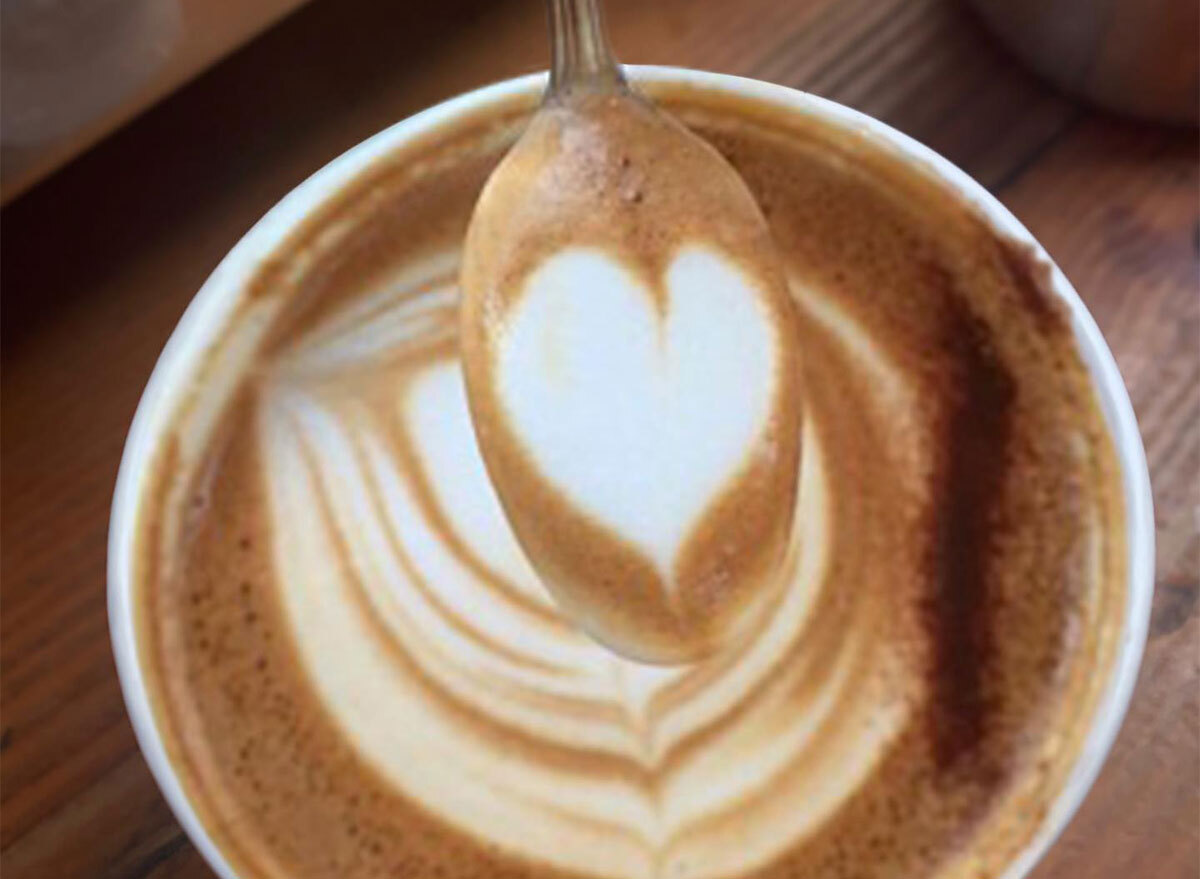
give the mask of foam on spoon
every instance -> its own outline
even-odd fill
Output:
[[[787,551],[796,497],[800,427],[798,362],[787,281],[760,209],[735,171],[707,144],[630,92],[577,95],[545,105],[484,187],[469,229],[463,267],[462,354],[472,418],[487,469],[518,540],[549,590],[580,626],[615,651],[645,662],[672,663],[695,661],[738,639],[778,598],[780,565]]]

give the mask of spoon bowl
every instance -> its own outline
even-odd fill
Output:
[[[719,152],[630,88],[608,49],[594,0],[553,0],[554,68],[543,104],[480,195],[468,232],[462,271],[462,355],[473,422],[485,463],[516,536],[550,592],[581,627],[618,653],[650,663],[696,662],[745,634],[775,601],[792,528],[800,449],[799,371],[787,278],[761,211],[743,180]]]

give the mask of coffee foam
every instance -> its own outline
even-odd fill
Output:
[[[796,339],[785,275],[759,208],[745,186],[713,150],[635,95],[594,95],[545,105],[484,187],[469,226],[463,271],[462,353],[472,414],[487,467],[520,543],[548,587],[583,628],[624,655],[655,662],[692,662],[736,640],[776,601],[795,501],[800,411]]]
[[[144,534],[141,633],[160,723],[188,793],[226,856],[244,876],[356,875],[585,876],[971,876],[995,873],[1028,838],[1071,765],[1113,654],[1122,598],[1122,518],[1113,453],[1065,321],[1051,304],[1035,316],[1007,263],[1012,254],[958,203],[887,157],[814,122],[787,127],[776,113],[689,92],[674,105],[729,155],[766,205],[793,275],[807,408],[795,528],[779,604],[764,629],[731,652],[682,670],[627,663],[591,642],[560,615],[510,531],[473,438],[457,354],[456,246],[475,194],[502,147],[482,135],[506,117],[469,121],[375,171],[334,208],[340,235],[302,235],[264,271],[237,326],[259,324],[267,335],[227,403],[210,383],[198,385],[147,504],[149,527]],[[192,411],[224,412],[206,443],[187,430]],[[246,338],[235,334],[206,375],[245,356]],[[412,177],[417,160],[447,154],[455,160]]]
[[[559,252],[529,277],[524,295],[509,314],[495,367],[497,392],[511,428],[551,482],[563,486],[567,499],[644,551],[669,589],[673,586],[672,565],[696,519],[721,486],[745,466],[768,422],[771,399],[776,395],[774,333],[743,278],[717,256],[696,247],[681,253],[669,267],[664,286],[669,298],[661,320],[653,311],[653,302],[635,278],[602,253],[579,249]]]

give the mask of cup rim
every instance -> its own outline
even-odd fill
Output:
[[[318,170],[280,200],[232,248],[193,297],[161,353],[140,400],[125,443],[112,503],[108,541],[108,612],[111,641],[124,700],[141,751],[170,808],[210,867],[223,879],[239,879],[194,809],[169,758],[151,705],[140,661],[135,624],[132,569],[137,520],[148,461],[189,373],[238,298],[235,294],[303,219],[371,165],[372,161],[467,113],[520,96],[535,96],[545,88],[545,72],[513,78],[460,94],[394,124],[359,143]],[[1146,641],[1154,583],[1155,532],[1149,475],[1143,445],[1127,389],[1098,326],[1077,292],[1032,234],[985,188],[940,154],[887,124],[841,104],[790,87],[739,76],[667,66],[626,65],[634,81],[698,86],[778,106],[781,111],[815,116],[868,136],[951,186],[1001,232],[1033,248],[1033,252],[1050,266],[1051,287],[1069,309],[1077,348],[1088,369],[1120,462],[1127,535],[1127,566],[1125,612],[1116,657],[1075,763],[1032,838],[1005,870],[1000,879],[1021,879],[1034,867],[1066,827],[1098,776],[1128,709]]]

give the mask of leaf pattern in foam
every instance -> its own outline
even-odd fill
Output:
[[[873,654],[854,626],[832,641],[806,635],[808,611],[825,569],[822,515],[805,516],[790,577],[815,586],[789,589],[783,606],[753,643],[732,657],[689,669],[659,669],[626,662],[590,642],[557,614],[510,533],[475,446],[454,346],[457,300],[452,253],[397,276],[315,321],[262,372],[258,423],[271,505],[281,601],[306,670],[326,708],[361,753],[400,789],[463,829],[572,869],[612,876],[656,875],[678,860],[702,855],[714,870],[761,861],[836,805],[851,781],[871,767],[854,736],[828,735],[879,704],[862,680]],[[761,808],[767,790],[794,801],[795,809],[768,809],[737,846],[717,845],[731,817]],[[805,498],[822,497],[819,445],[806,436]],[[870,738],[878,744],[894,733],[899,717],[875,711]],[[823,771],[794,772],[801,759],[825,761]]]

